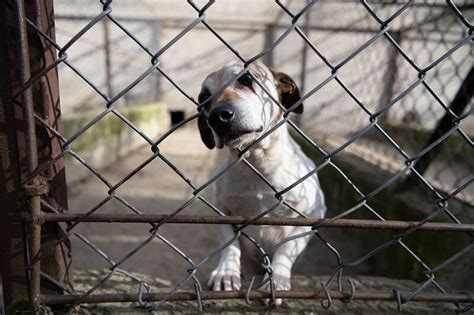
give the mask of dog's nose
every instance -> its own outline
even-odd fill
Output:
[[[228,106],[221,106],[212,110],[209,116],[209,125],[212,127],[216,127],[226,125],[231,122],[234,118],[234,111],[232,107]]]

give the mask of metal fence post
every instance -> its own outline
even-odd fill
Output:
[[[301,62],[300,85],[300,91],[301,95],[304,95],[306,90],[306,79],[307,63],[308,47],[307,43],[303,42]],[[304,20],[303,31],[309,39],[310,36],[309,32],[310,32],[309,24],[310,18],[310,12],[307,12],[304,17]],[[298,126],[302,125],[301,124],[301,116],[297,115],[293,118],[293,119]]]
[[[264,48],[270,46],[273,42],[275,38],[275,24],[270,24],[265,28],[264,35]],[[264,56],[262,60],[264,63],[271,67],[273,67],[274,64],[273,51]]]
[[[104,31],[104,46],[105,54],[106,78],[106,82],[107,92],[109,97],[112,97],[113,93],[113,89],[112,78],[113,78],[111,70],[111,63],[110,42],[110,24],[109,26],[110,21],[108,19],[104,19],[103,21]]]
[[[7,312],[13,311],[29,298],[34,311],[38,311],[40,287],[44,288],[46,292],[63,294],[63,290],[48,279],[64,282],[69,281],[70,251],[69,243],[57,247],[52,255],[42,261],[42,269],[39,260],[29,266],[27,260],[32,261],[40,252],[40,246],[53,242],[66,232],[59,224],[42,224],[37,219],[41,213],[41,200],[46,201],[60,212],[66,211],[67,205],[64,163],[62,159],[62,148],[59,142],[45,129],[36,124],[37,116],[62,131],[60,115],[57,69],[50,70],[39,80],[29,81],[56,61],[55,48],[29,29],[32,25],[36,28],[44,31],[47,36],[54,39],[53,0],[40,0],[24,2],[19,0],[2,2],[0,6],[0,62],[1,99],[2,111],[0,117],[0,142],[2,146],[1,164],[2,170],[0,201],[2,205],[0,217],[2,223],[1,234],[1,246],[2,280]],[[26,225],[21,221],[24,217],[28,218]],[[23,246],[26,235],[27,247]]]
[[[55,208],[57,212],[64,212],[68,211],[66,179],[64,160],[61,156],[64,152],[61,142],[57,137],[53,137],[49,131],[37,124],[37,132],[39,161],[40,165],[49,164],[40,175],[40,179],[48,185],[48,193],[42,196],[42,200],[46,201],[51,206]],[[63,131],[61,116],[58,73],[56,67],[43,76],[34,94],[35,109],[42,119],[59,131]],[[70,242],[68,240],[55,248],[51,257],[43,259],[42,272],[51,277],[42,277],[42,289],[63,295],[64,290],[48,279],[52,278],[61,282],[68,283],[72,281],[70,270],[71,261],[70,252]],[[54,64],[57,60],[55,47],[41,37],[35,32],[31,32],[30,49],[32,51],[30,59],[32,74],[42,71],[50,64]],[[52,39],[55,39],[54,9],[52,0],[36,0],[34,6],[27,3],[28,12],[36,23],[36,27]],[[44,247],[54,243],[66,233],[66,224],[42,224],[42,242]]]
[[[13,92],[11,88],[14,83],[19,84],[17,63],[11,63],[15,51],[15,43],[13,33],[15,23],[12,3],[4,1],[0,5],[0,113],[0,141],[1,145],[0,164],[1,168],[0,189],[0,202],[2,206],[0,213],[0,262],[2,278],[3,294],[5,310],[9,312],[16,305],[24,303],[28,300],[27,276],[25,267],[26,251],[24,245],[24,225],[19,215],[19,211],[26,205],[20,196],[21,186],[21,159],[24,155],[20,156],[20,152],[25,152],[25,142],[19,139],[19,134],[24,129],[23,117],[18,118],[18,123],[14,120],[20,115],[19,108],[15,108],[13,100]],[[12,73],[17,77],[12,79]]]
[[[392,99],[394,95],[394,91],[398,76],[398,61],[400,56],[396,48],[390,45],[389,49],[388,62],[386,72],[384,78],[384,85],[383,89],[379,103],[379,108],[383,107],[386,103]],[[402,32],[391,32],[390,34],[396,43],[401,46],[402,38]]]

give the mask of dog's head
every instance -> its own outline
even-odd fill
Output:
[[[247,72],[242,75],[232,84],[216,95],[207,103],[198,119],[198,124],[202,139],[205,145],[211,149],[215,147],[222,148],[226,146],[233,148],[241,148],[254,140],[261,134],[273,126],[284,116],[281,110]],[[278,99],[283,106],[288,109],[300,99],[300,92],[293,79],[285,73],[275,71],[270,69],[261,63],[257,62],[251,65],[249,71],[271,94],[274,99]],[[221,69],[208,75],[204,81],[199,95],[198,102],[202,103],[217,91],[227,82],[243,70],[243,63],[235,61],[227,64]],[[303,113],[303,106],[301,103],[293,112],[298,113]]]

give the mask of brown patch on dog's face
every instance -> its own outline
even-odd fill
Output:
[[[290,109],[295,103],[301,99],[300,92],[295,82],[288,74],[270,69],[276,81],[276,86],[281,104],[287,109]],[[302,103],[294,109],[293,112],[298,114],[302,114],[304,109]]]
[[[239,95],[235,91],[227,89],[223,91],[223,93],[214,99],[212,101],[210,110],[212,110],[212,109],[215,104],[224,103],[226,102],[231,103],[235,102],[239,99]]]
[[[263,64],[255,62],[245,72],[243,63],[239,61],[228,62],[223,68],[209,74],[203,82],[200,94],[198,99],[203,108],[198,124],[201,134],[201,138],[208,148],[222,148],[226,146],[233,148],[243,148],[257,138],[263,132],[274,125],[276,121],[283,117],[283,111],[272,101],[284,96],[288,93],[294,96],[295,90],[286,90],[279,94],[276,81],[271,71]],[[234,79],[234,81],[221,90],[222,85]],[[285,104],[290,103],[284,98]],[[285,85],[279,84],[284,89]],[[239,77],[235,78],[238,73]]]

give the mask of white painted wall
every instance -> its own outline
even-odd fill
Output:
[[[310,24],[319,28],[308,33],[311,41],[334,66],[371,38],[380,27],[359,2],[347,1],[321,1],[310,11]],[[245,58],[250,58],[265,48],[265,25],[276,21],[281,25],[288,25],[292,21],[272,0],[247,1],[217,1],[206,13],[206,21],[216,29],[223,38]],[[160,67],[189,95],[196,98],[201,81],[209,73],[235,57],[214,35],[199,24],[183,37],[160,57]],[[424,22],[440,14],[443,10],[436,1],[431,1],[435,7],[416,5],[406,10],[390,24],[392,30],[404,29],[401,47],[423,68],[449,49],[466,34],[461,23],[450,13],[432,23]],[[186,1],[124,1],[114,1],[112,15],[119,19],[152,53],[164,46],[198,15]],[[339,70],[338,76],[371,111],[375,111],[382,105],[383,93],[389,84],[388,65],[394,49],[386,38],[381,37]],[[317,132],[335,134],[345,137],[369,123],[367,116],[334,80],[306,101],[306,113],[303,117],[303,124],[315,128]],[[150,57],[118,28],[111,24],[112,73],[113,94],[118,93],[150,67]],[[100,22],[68,50],[69,61],[95,83],[102,91],[106,92],[105,61],[103,48],[104,26]],[[387,118],[391,123],[410,122],[430,130],[444,113],[443,109],[421,86],[389,109]],[[155,71],[117,102],[123,106],[150,102],[160,98],[173,110],[184,110],[188,115],[194,112],[194,105]],[[448,104],[453,98],[462,80],[472,64],[472,46],[465,45],[427,75],[427,81]],[[62,103],[64,114],[104,106],[105,102],[71,70],[61,64],[60,71]],[[101,12],[101,5],[96,0],[57,0],[55,4],[56,16],[61,17],[56,23],[58,42],[63,46],[88,20],[64,20],[65,16],[95,16]],[[274,65],[300,81],[303,40],[293,31],[273,52]],[[330,75],[330,70],[309,48],[305,92],[309,91]],[[397,79],[393,85],[394,98],[417,79],[417,72],[399,55],[397,61]],[[387,18],[402,6],[371,5],[381,18]],[[307,3],[303,0],[284,1],[294,14]],[[474,121],[465,121],[463,127],[471,134],[474,130]],[[275,37],[280,36],[284,28],[276,28]],[[340,117],[351,115],[351,124]],[[155,20],[153,21],[130,21],[130,18]],[[467,16],[474,15],[471,10],[463,13]],[[207,1],[195,1],[200,7]]]

